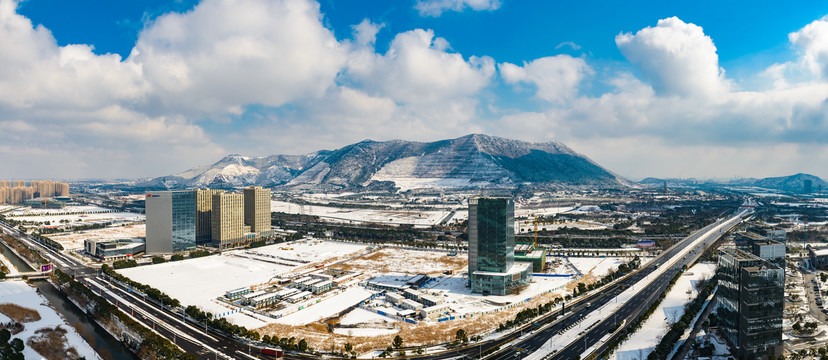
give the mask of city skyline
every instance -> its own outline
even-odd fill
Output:
[[[9,135],[0,141],[0,152],[8,161],[3,171],[7,178],[131,178],[160,176],[213,162],[232,152],[246,155],[297,154],[339,147],[365,139],[434,141],[477,132],[530,141],[561,141],[618,174],[630,178],[656,177],[713,178],[782,176],[802,172],[828,178],[824,164],[828,157],[825,110],[828,95],[827,6],[794,4],[779,13],[771,3],[688,6],[644,2],[636,6],[605,3],[602,12],[583,6],[506,1],[426,1],[374,2],[359,8],[314,1],[158,1],[130,5],[67,4],[2,0],[0,4],[3,49],[0,53],[1,78],[0,130]]]

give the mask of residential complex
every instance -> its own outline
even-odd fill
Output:
[[[478,293],[496,295],[504,295],[516,292],[529,283],[532,270],[532,262],[515,262],[514,217],[514,203],[512,199],[496,197],[490,198],[481,197],[469,199],[469,276],[472,293]]]
[[[741,358],[763,358],[779,356],[782,352],[782,342],[784,298],[784,268],[758,256],[739,249],[722,249],[720,253],[718,263],[719,286],[716,311],[720,322],[720,328],[726,339]]]
[[[25,181],[0,181],[0,204],[23,204],[27,200],[33,199],[37,197],[42,198],[48,198],[58,196],[69,196],[69,186],[67,183],[55,182],[48,180],[43,181],[30,181],[27,187]]]

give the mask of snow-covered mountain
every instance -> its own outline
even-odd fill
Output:
[[[426,143],[397,140],[381,142],[367,140],[332,151],[320,151],[304,155],[275,155],[264,157],[247,157],[239,155],[230,155],[211,165],[199,166],[178,174],[153,179],[142,185],[152,187],[177,188],[206,187],[234,187],[252,185],[304,188],[348,189],[405,189],[431,187],[450,188],[512,187],[524,184],[548,184],[564,186],[589,185],[607,187],[627,186],[629,182],[604,169],[590,160],[558,142],[534,143],[478,134],[472,134],[460,138]]]

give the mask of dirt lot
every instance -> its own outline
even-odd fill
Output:
[[[48,360],[76,360],[81,358],[75,349],[71,347],[66,348],[67,339],[65,338],[66,330],[58,326],[59,327],[41,329],[36,331],[34,336],[27,341],[27,345],[33,349],[38,353],[43,355]]]
[[[350,271],[357,271],[365,273],[393,273],[426,274],[440,273],[449,269],[457,271],[465,270],[468,263],[467,256],[460,255],[456,256],[449,256],[443,252],[422,251],[393,248],[385,248],[370,254],[349,260],[345,263],[332,266],[334,268]]]

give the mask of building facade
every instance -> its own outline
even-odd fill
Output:
[[[213,195],[212,205],[211,224],[212,229],[211,234],[213,245],[223,249],[245,241],[244,208],[244,195],[240,193],[218,193]]]
[[[214,194],[222,193],[224,190],[214,189],[196,189],[196,238],[199,243],[209,242],[212,241],[212,202]]]
[[[147,193],[146,200],[146,252],[150,254],[171,253],[180,252],[194,249],[196,245],[196,199],[194,191],[161,191]]]
[[[469,198],[469,274],[470,284],[473,293],[478,293],[496,295],[506,295],[517,291],[529,283],[533,264],[524,262],[515,262],[514,247],[514,203],[510,198],[496,197]]]
[[[782,351],[782,318],[784,307],[784,269],[756,255],[737,249],[722,249],[719,256],[717,301],[716,310],[717,316],[720,321],[720,328],[726,339],[737,351],[737,357],[757,359],[780,355]]]
[[[270,207],[271,194],[270,190],[255,186],[252,186],[244,189],[244,221],[245,225],[249,226],[252,232],[260,233],[271,230],[271,205]]]

